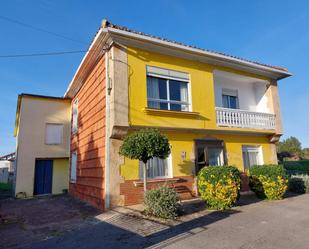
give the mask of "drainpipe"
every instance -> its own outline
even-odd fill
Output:
[[[105,133],[106,131],[105,138],[105,179],[104,177],[105,185],[105,210],[110,208],[110,137],[109,139],[110,133],[110,92],[109,87],[110,83],[109,72],[109,51],[107,50],[105,54],[105,69],[106,73],[105,77],[106,85],[106,113],[105,122],[106,120],[105,127]]]

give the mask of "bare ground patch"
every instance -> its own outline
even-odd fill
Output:
[[[0,201],[0,248],[20,248],[27,247],[36,242],[54,237],[60,236],[66,232],[83,228],[89,225],[93,222],[93,217],[100,213],[98,210],[93,208],[66,195],[59,196],[53,196],[38,198],[23,200],[19,200],[9,199]]]

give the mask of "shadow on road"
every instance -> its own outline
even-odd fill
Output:
[[[207,229],[207,226],[211,224],[226,218],[240,211],[230,210],[228,211],[216,211],[209,213],[209,214],[199,218],[173,226],[168,226],[162,227],[162,224],[152,221],[152,226],[149,227],[151,233],[151,229],[155,232],[148,235],[143,236],[137,232],[133,232],[118,226],[108,222],[99,222],[91,227],[68,233],[62,237],[50,239],[33,246],[31,248],[77,248],[113,248],[117,249],[124,248],[128,249],[133,248],[142,248],[154,246],[157,247],[165,246],[173,242],[178,241],[203,231]],[[133,227],[138,225],[139,220],[131,220],[132,224],[128,224]],[[162,229],[159,229],[155,226],[161,226]]]

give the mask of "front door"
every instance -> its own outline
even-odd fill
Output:
[[[225,164],[226,164],[223,141],[219,140],[196,140],[195,147],[196,145],[196,153],[195,157],[196,159],[196,173],[197,175],[201,168],[211,165],[212,166],[221,166]]]
[[[51,160],[36,160],[35,166],[35,170],[34,189],[34,195],[51,194],[52,192],[52,183],[53,165],[53,161]]]

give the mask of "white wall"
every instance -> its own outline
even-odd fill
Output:
[[[11,162],[9,161],[4,160],[0,160],[0,168],[10,168],[11,166]]]
[[[215,71],[214,75],[215,93],[215,99],[217,107],[223,107],[222,100],[222,89],[226,89],[237,90],[238,94],[239,105],[239,109],[259,112],[264,112],[269,113],[270,111],[268,107],[268,100],[265,94],[266,88],[266,82],[258,79],[243,76],[225,72],[219,71]]]

